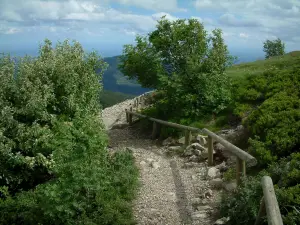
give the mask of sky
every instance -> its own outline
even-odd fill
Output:
[[[250,55],[257,58],[263,56],[262,47],[265,40],[279,38],[285,42],[287,52],[300,49],[300,0],[0,0],[0,52],[9,52],[13,54],[33,54],[38,51],[38,47],[46,37],[54,42],[67,39],[79,41],[87,51],[96,50],[104,57],[122,54],[123,44],[133,44],[136,34],[146,34],[154,30],[157,22],[164,14],[170,20],[195,18],[204,24],[205,30],[210,31],[216,28],[222,28],[223,36],[230,51],[234,54],[240,56]]]

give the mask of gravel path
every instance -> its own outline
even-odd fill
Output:
[[[139,190],[137,198],[134,203],[134,215],[138,224],[153,225],[183,225],[187,224],[200,225],[205,225],[214,224],[215,218],[214,213],[214,203],[219,195],[209,189],[208,181],[206,179],[207,167],[205,162],[195,167],[189,168],[185,168],[185,159],[176,156],[170,157],[165,156],[166,148],[156,145],[154,141],[150,139],[150,133],[146,133],[140,130],[138,126],[126,127],[122,127],[122,129],[110,129],[115,123],[125,124],[125,108],[129,108],[133,104],[133,100],[129,100],[104,110],[102,114],[110,138],[109,149],[115,151],[126,148],[130,148],[133,152],[138,167],[140,171],[140,176],[141,186]]]

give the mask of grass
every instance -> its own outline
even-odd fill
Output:
[[[236,65],[233,66],[227,69],[227,73],[233,80],[237,80],[242,81],[245,77],[253,75],[260,74],[269,69],[269,68],[276,67],[280,69],[287,69],[295,65],[295,63],[296,63],[300,64],[300,51],[294,51],[289,53],[288,53],[283,56],[273,57],[269,59],[263,60],[258,60],[253,62],[247,63],[243,63]]]

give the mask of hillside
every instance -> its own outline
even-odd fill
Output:
[[[144,93],[151,90],[150,89],[144,88],[142,88],[137,82],[130,80],[128,80],[118,69],[118,56],[113,56],[115,57],[110,57],[104,58],[104,61],[108,63],[109,65],[103,76],[103,81],[104,89],[113,92],[118,92],[136,96]]]
[[[112,106],[116,104],[124,101],[128,99],[134,98],[134,95],[130,95],[118,92],[114,92],[106,90],[103,90],[102,94],[101,92],[100,102],[103,108],[106,108]]]
[[[238,64],[233,66],[228,69],[227,70],[227,74],[228,72],[229,76],[236,80],[238,79],[242,79],[248,76],[259,74],[272,67],[276,67],[283,70],[287,69],[294,66],[294,65],[298,63],[299,65],[300,55],[300,51],[294,51],[289,53],[288,53],[283,56],[278,57],[274,57],[270,59],[265,60],[265,59],[252,62]]]

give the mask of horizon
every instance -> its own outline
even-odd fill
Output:
[[[125,44],[133,44],[136,34],[146,34],[155,29],[156,22],[163,14],[170,20],[195,18],[204,24],[204,28],[210,33],[214,28],[222,29],[225,42],[231,54],[239,57],[242,63],[264,58],[263,43],[266,39],[273,39],[280,38],[286,45],[286,52],[299,50],[300,40],[300,0],[290,0],[283,2],[279,0],[267,0],[258,4],[253,0],[246,1],[242,0],[233,0],[229,2],[206,0],[192,0],[188,2],[181,0],[166,0],[159,4],[157,0],[106,0],[102,1],[92,0],[77,1],[73,0],[30,0],[26,1],[16,0],[1,0],[0,5],[0,52],[9,53],[16,56],[21,55],[36,55],[40,43],[41,45],[46,37],[54,43],[67,39],[79,41],[86,51],[96,50],[103,57],[110,57],[120,55]]]

